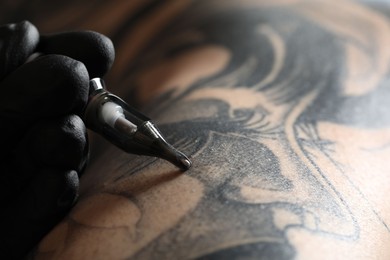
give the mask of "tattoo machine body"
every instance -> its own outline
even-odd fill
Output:
[[[188,157],[168,143],[157,128],[149,118],[132,108],[120,98],[106,90],[103,80],[99,78],[90,79],[90,97],[84,115],[84,121],[87,127],[100,134],[112,143],[126,152],[134,154],[158,157],[166,160],[177,166],[183,171],[188,170],[191,166],[191,162]]]

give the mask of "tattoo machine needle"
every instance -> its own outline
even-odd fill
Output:
[[[175,165],[184,171],[189,169],[192,164],[188,157],[168,143],[157,128],[149,118],[132,108],[121,99],[106,90],[103,80],[99,78],[90,79],[90,95],[84,116],[84,120],[88,128],[100,134],[108,140],[126,152],[134,154],[159,157],[168,161]]]

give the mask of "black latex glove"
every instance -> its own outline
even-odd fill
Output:
[[[88,146],[85,126],[80,118],[87,101],[89,78],[104,76],[114,60],[114,51],[111,41],[104,36],[93,32],[73,32],[41,37],[36,29],[29,21],[17,24],[10,24],[0,27],[0,134],[1,154],[0,197],[1,207],[0,226],[0,259],[21,258],[62,218],[75,202],[78,192],[80,174],[85,167],[88,155]],[[28,57],[36,51],[45,54],[25,64]]]

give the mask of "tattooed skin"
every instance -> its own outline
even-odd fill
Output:
[[[370,5],[347,1],[301,1],[297,0],[255,1],[214,0],[208,1],[124,1],[97,4],[96,13],[105,11],[115,18],[99,23],[91,16],[83,20],[80,28],[94,29],[110,35],[117,47],[117,62],[107,80],[112,91],[118,93],[156,120],[166,138],[190,156],[194,164],[192,169],[183,174],[162,160],[129,155],[100,140],[95,140],[93,160],[83,179],[80,201],[68,216],[37,246],[35,259],[182,259],[186,258],[205,259],[390,259],[390,207],[387,196],[390,185],[390,167],[387,161],[390,155],[390,81],[390,22],[385,4]],[[70,26],[58,23],[46,24],[47,31],[56,30]],[[74,22],[69,22],[74,28],[81,14],[74,14]]]

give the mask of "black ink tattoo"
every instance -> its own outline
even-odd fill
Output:
[[[365,131],[383,129],[390,126],[390,115],[387,104],[390,99],[389,68],[380,62],[382,47],[374,36],[368,37],[369,32],[354,32],[357,21],[368,28],[381,28],[370,33],[385,35],[390,38],[390,31],[370,24],[373,10],[354,3],[342,3],[353,11],[341,20],[341,11],[331,16],[336,4],[305,1],[290,5],[264,4],[260,1],[239,5],[233,1],[217,1],[194,1],[145,45],[121,71],[113,82],[134,87],[126,92],[128,101],[143,107],[147,114],[161,120],[161,131],[167,135],[167,139],[192,156],[194,160],[194,168],[185,176],[202,186],[198,201],[160,231],[145,231],[144,221],[149,221],[147,203],[137,196],[146,193],[160,182],[168,182],[178,177],[175,173],[147,184],[137,189],[131,186],[131,182],[158,162],[150,158],[130,157],[103,145],[96,158],[107,161],[109,173],[93,168],[87,173],[83,194],[86,199],[100,193],[117,195],[131,202],[140,214],[133,227],[98,227],[83,223],[83,229],[124,232],[123,240],[132,237],[132,243],[141,245],[123,257],[170,259],[194,258],[199,259],[243,258],[254,259],[291,259],[301,254],[291,234],[301,232],[313,236],[351,243],[362,241],[367,228],[362,225],[361,214],[367,214],[378,224],[381,231],[390,233],[389,224],[356,183],[340,153],[338,140],[325,137],[323,124]],[[158,63],[164,68],[171,66],[170,62],[211,46],[228,55],[224,65],[215,72],[188,82],[182,86],[169,86],[153,100],[146,104],[141,99],[143,88],[138,76],[152,70]],[[371,89],[348,89],[354,82],[353,73],[354,55],[364,55],[372,66],[380,69],[367,72]],[[144,15],[170,4],[155,1],[150,7],[144,7],[112,36],[117,42],[125,39],[124,35],[135,28]],[[69,230],[76,230],[81,221],[71,214],[66,221]],[[367,16],[353,16],[354,7],[367,9]],[[378,14],[375,22],[389,25],[389,21]],[[343,24],[338,27],[331,24],[332,18]],[[211,66],[212,61],[206,58],[202,66]],[[65,245],[57,254],[69,252]],[[350,198],[361,201],[361,209]],[[319,10],[325,10],[323,14],[313,15]],[[244,102],[236,101],[237,94]],[[92,181],[92,174],[97,181]]]

